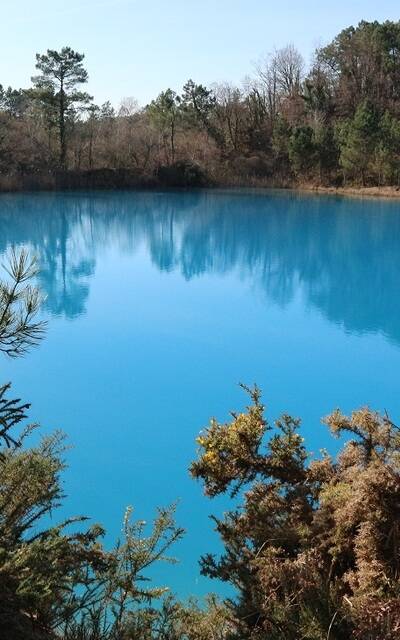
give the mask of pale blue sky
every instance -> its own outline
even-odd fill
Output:
[[[34,70],[34,54],[50,48],[58,48],[66,44],[86,54],[86,65],[90,75],[88,89],[99,103],[109,98],[116,106],[123,97],[134,96],[143,104],[168,86],[178,91],[189,77],[206,84],[224,80],[238,82],[252,70],[252,65],[261,55],[290,42],[295,43],[308,61],[315,46],[328,41],[343,28],[364,19],[371,20],[400,19],[400,6],[398,0],[338,0],[334,2],[323,0],[149,0],[0,0],[1,32],[0,84],[27,87]]]

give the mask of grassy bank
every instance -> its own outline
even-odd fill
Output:
[[[342,187],[324,186],[308,184],[295,185],[293,188],[303,191],[317,193],[335,194],[339,195],[360,197],[395,198],[400,198],[400,186],[350,186]]]

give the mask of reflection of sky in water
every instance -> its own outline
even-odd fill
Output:
[[[38,256],[41,266],[40,283],[47,296],[45,305],[50,322],[47,340],[24,360],[0,363],[2,379],[13,379],[16,394],[33,403],[32,414],[45,428],[62,427],[76,447],[67,457],[71,467],[67,476],[68,510],[93,514],[116,536],[124,506],[133,502],[139,515],[150,516],[154,506],[182,497],[178,518],[190,531],[176,552],[183,560],[181,566],[160,570],[161,578],[183,593],[210,589],[207,580],[197,577],[196,556],[216,546],[207,513],[220,511],[225,501],[212,503],[201,497],[200,487],[188,479],[186,469],[195,451],[194,438],[211,414],[224,419],[229,409],[241,407],[243,399],[235,383],[257,381],[265,391],[272,417],[285,410],[304,418],[304,433],[314,449],[332,445],[318,419],[339,404],[345,411],[365,402],[391,411],[394,418],[400,417],[397,377],[400,361],[400,305],[398,293],[400,266],[400,220],[397,202],[296,195],[289,193],[208,192],[184,193],[123,193],[2,195],[0,199],[0,253],[10,245],[26,245]]]

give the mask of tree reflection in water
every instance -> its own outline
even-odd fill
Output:
[[[41,266],[40,283],[47,296],[46,307],[51,314],[75,318],[85,313],[91,278],[95,271],[99,255],[105,248],[131,254],[144,245],[155,267],[166,273],[178,271],[188,280],[207,274],[222,275],[234,271],[243,279],[262,290],[267,299],[281,306],[286,305],[300,292],[306,304],[318,309],[331,322],[342,325],[349,332],[380,332],[396,342],[400,342],[400,303],[397,294],[400,271],[400,221],[397,202],[350,199],[328,196],[310,196],[292,193],[235,191],[176,192],[108,192],[19,195],[2,195],[0,202],[0,253],[10,245],[25,245],[38,256]]]

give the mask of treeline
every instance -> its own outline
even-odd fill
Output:
[[[309,69],[293,44],[278,50],[258,63],[255,72],[239,87],[227,83],[206,87],[189,80],[179,94],[168,88],[143,109],[133,98],[125,99],[116,111],[109,101],[99,107],[83,89],[88,78],[83,55],[67,47],[35,57],[37,72],[29,89],[0,88],[0,174],[6,186],[5,176],[69,175],[73,187],[75,177],[85,175],[106,185],[147,184],[195,185],[218,184],[256,184],[287,185],[302,182],[326,185],[399,185],[400,175],[400,22],[364,22],[345,29],[329,44],[316,50]]]

